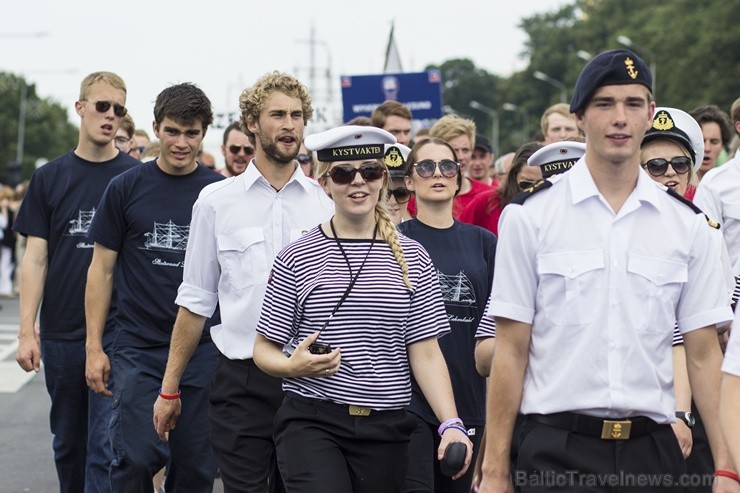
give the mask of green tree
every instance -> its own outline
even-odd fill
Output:
[[[66,110],[56,102],[46,98],[41,98],[37,95],[35,85],[31,84],[26,86],[26,113],[21,177],[26,180],[31,176],[37,159],[51,159],[73,148],[76,144],[78,137],[78,128],[69,122]],[[23,78],[10,73],[0,72],[0,134],[0,182],[8,179],[9,165],[16,160],[18,148],[18,136],[22,86],[28,83]]]

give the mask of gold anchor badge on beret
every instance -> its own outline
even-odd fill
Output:
[[[653,121],[652,128],[661,131],[666,131],[671,129],[675,126],[673,121],[668,113],[664,111],[660,111],[655,117]]]
[[[383,163],[390,168],[398,168],[402,167],[404,163],[404,159],[402,155],[398,149],[394,147],[390,147],[386,153],[383,159]]]
[[[632,80],[636,79],[639,73],[635,68],[634,62],[630,57],[626,57],[624,63],[627,69],[627,73]]]

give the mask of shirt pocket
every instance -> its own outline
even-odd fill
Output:
[[[238,290],[258,284],[266,283],[268,277],[267,246],[262,228],[248,227],[217,235],[218,258],[223,270],[226,274],[227,281],[232,288]]]
[[[636,318],[639,322],[638,331],[647,332],[664,332],[667,322],[672,328],[675,322],[677,302],[682,289],[688,278],[688,264],[681,262],[639,255],[629,254],[627,268],[631,294],[637,306],[642,306],[646,311],[645,316]]]
[[[605,266],[603,250],[589,250],[585,251],[559,252],[541,255],[538,259],[538,273],[540,278],[538,299],[546,319],[555,325],[562,326],[582,326],[591,323],[595,318],[602,289],[603,273]]]

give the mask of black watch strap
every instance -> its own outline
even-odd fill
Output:
[[[689,428],[693,428],[695,424],[695,418],[690,411],[677,411],[675,415],[678,419],[682,420]]]

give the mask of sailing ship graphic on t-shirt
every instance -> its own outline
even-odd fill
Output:
[[[145,234],[146,239],[144,243],[144,248],[148,250],[169,251],[183,251],[186,249],[189,236],[189,225],[177,225],[171,220],[165,223],[154,223],[153,231]]]
[[[79,210],[77,216],[69,221],[68,234],[75,236],[86,236],[94,216],[96,209],[92,208],[91,210]]]
[[[474,289],[472,284],[462,270],[457,275],[446,275],[437,269],[437,274],[440,285],[443,298],[445,302],[466,305],[470,305],[476,302]]]

